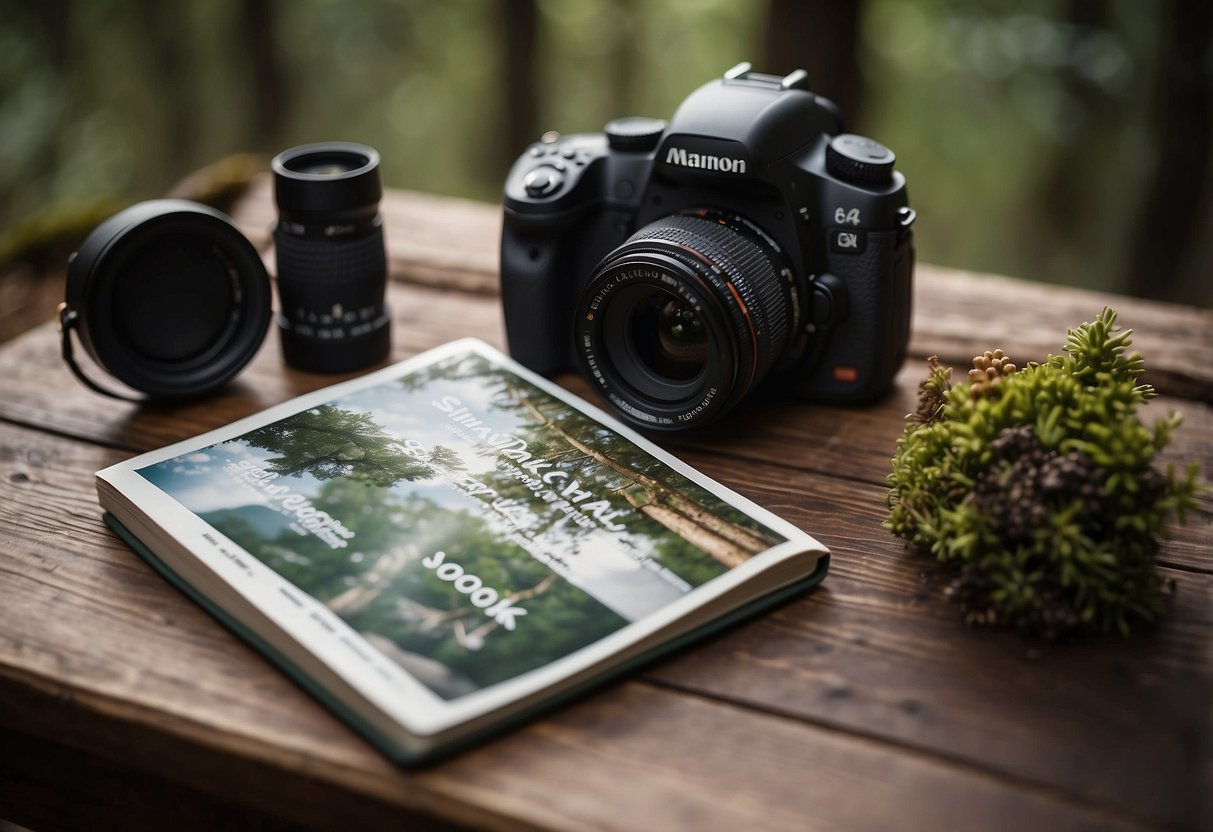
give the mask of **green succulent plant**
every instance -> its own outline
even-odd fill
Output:
[[[998,350],[976,357],[968,380],[953,386],[950,369],[932,358],[928,377],[920,384],[920,403],[899,441],[892,465],[886,529],[950,567],[952,579],[947,591],[971,624],[1008,625],[1051,638],[1074,632],[1133,632],[1147,627],[1161,611],[1163,587],[1153,559],[1168,522],[1193,506],[1199,485],[1196,462],[1177,474],[1172,465],[1163,475],[1151,464],[1182,420],[1174,411],[1145,426],[1136,410],[1156,394],[1151,386],[1137,383],[1145,365],[1139,352],[1129,352],[1132,330],[1118,330],[1115,311],[1105,308],[1096,320],[1069,331],[1063,353],[1018,369]]]

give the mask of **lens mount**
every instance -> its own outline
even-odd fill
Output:
[[[601,392],[628,421],[649,429],[676,430],[707,424],[730,410],[764,377],[786,348],[794,312],[791,293],[785,285],[778,252],[762,242],[749,223],[705,214],[668,216],[643,228],[601,262],[581,296],[576,315],[577,350],[585,374],[597,383]]]
[[[224,214],[203,205],[181,200],[155,200],[136,204],[105,221],[92,232],[69,263],[64,307],[86,350],[99,366],[127,385],[152,397],[179,398],[202,395],[226,383],[247,364],[261,345],[271,316],[271,292],[268,276],[256,250]]]

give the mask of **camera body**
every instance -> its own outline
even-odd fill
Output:
[[[708,421],[759,382],[751,367],[789,397],[851,404],[873,399],[886,389],[902,363],[909,338],[913,260],[912,222],[903,175],[893,169],[893,154],[872,140],[846,134],[837,106],[809,90],[803,70],[782,77],[753,73],[745,63],[690,94],[669,122],[631,117],[609,122],[602,133],[570,135],[529,146],[510,171],[504,190],[504,224],[501,248],[501,288],[510,354],[543,375],[579,366],[629,422],[656,429],[677,429]],[[604,302],[630,282],[627,276],[603,277],[615,260],[631,256],[636,274],[686,315],[707,315],[704,298],[714,293],[729,310],[707,333],[699,357],[710,365],[716,353],[724,353],[725,365],[706,368],[729,389],[702,400],[703,389],[688,396],[662,396],[663,366],[644,360],[655,351],[677,356],[679,347],[668,338],[652,349],[608,348],[590,342],[627,340],[646,319],[633,301],[627,322],[595,334]],[[642,371],[622,374],[638,381],[635,390],[603,367],[612,363],[611,354],[643,364]],[[758,258],[777,272],[767,286],[740,286]],[[735,228],[746,240],[706,240],[716,226]],[[660,254],[642,238],[653,223],[664,248]],[[675,386],[688,380],[677,370],[668,378]],[[768,306],[764,323],[757,307]]]

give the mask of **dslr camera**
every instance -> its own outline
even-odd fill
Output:
[[[760,385],[796,399],[859,404],[885,392],[904,359],[910,329],[914,215],[892,152],[872,139],[846,133],[838,106],[810,91],[803,69],[782,77],[755,73],[744,63],[690,94],[669,121],[632,117],[610,121],[601,133],[573,134],[530,145],[511,169],[504,187],[501,287],[510,354],[542,375],[577,367],[626,422],[650,430],[682,430],[708,424],[732,410]]]

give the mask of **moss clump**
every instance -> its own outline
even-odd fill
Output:
[[[898,444],[891,471],[886,528],[955,569],[948,594],[960,604],[968,623],[1008,625],[1049,637],[1083,631],[1128,633],[1149,626],[1161,609],[1162,584],[1153,564],[1158,540],[1170,519],[1193,505],[1198,486],[1195,462],[1182,474],[1158,472],[1151,463],[1181,422],[1180,414],[1170,413],[1147,428],[1136,412],[1155,392],[1137,381],[1144,367],[1140,353],[1129,351],[1131,331],[1118,331],[1115,312],[1107,308],[1093,321],[1070,331],[1063,353],[1018,371],[999,350],[976,357],[969,380],[952,387],[951,370],[932,359],[929,376],[920,386],[920,405]]]

